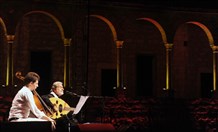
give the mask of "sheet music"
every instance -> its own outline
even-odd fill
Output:
[[[89,96],[80,96],[79,102],[77,104],[75,109],[74,110],[73,114],[78,114],[81,109],[85,103]]]

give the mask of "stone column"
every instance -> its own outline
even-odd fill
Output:
[[[214,93],[216,90],[217,85],[216,87],[217,83],[216,82],[217,78],[216,80],[217,76],[216,73],[217,75],[217,67],[216,69],[217,65],[216,57],[217,59],[216,55],[218,52],[218,46],[213,46],[215,45],[211,46],[213,53],[213,89]]]
[[[122,53],[123,41],[118,41],[117,39],[116,43],[117,53],[117,85],[116,89],[117,87],[117,92],[116,94],[120,96],[122,93],[123,95],[123,76],[122,61]]]
[[[174,91],[171,87],[171,69],[172,71],[171,64],[171,60],[172,62],[171,57],[172,56],[171,53],[173,45],[174,44],[167,43],[166,45],[165,43],[166,53],[166,85],[164,89],[165,90],[168,92],[168,96],[174,96]]]
[[[70,50],[71,40],[73,39],[69,38],[65,38],[64,41],[64,80],[63,84],[64,82],[64,87],[68,88],[66,89],[70,88]]]
[[[12,88],[14,86],[14,82],[13,78],[14,76],[13,71],[14,73],[13,68],[13,46],[15,35],[7,35],[6,38],[7,36],[8,48],[9,46],[8,51],[9,49],[7,56],[7,64],[6,79],[6,84],[5,82],[6,87]]]

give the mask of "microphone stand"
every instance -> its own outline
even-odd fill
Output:
[[[100,115],[101,115],[101,123],[105,122],[104,121],[105,113],[104,109],[105,107],[105,101],[108,99],[113,99],[113,97],[108,97],[102,96],[104,97],[100,96],[89,96],[89,98],[96,99],[101,99],[100,103],[101,105],[100,106],[102,111]],[[73,92],[67,91],[65,91],[65,92],[73,97],[79,97],[79,98],[84,95],[79,95]]]

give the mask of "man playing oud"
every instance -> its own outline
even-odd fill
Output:
[[[64,101],[60,98],[64,93],[64,89],[63,84],[61,81],[56,81],[52,84],[51,88],[50,93],[46,95],[43,95],[42,98],[47,105],[51,108],[51,111],[53,111],[53,115],[50,116],[51,118],[56,120],[56,127],[57,131],[61,131],[66,130],[67,132],[69,128],[68,124],[70,123],[74,123],[73,124],[77,123],[77,121],[73,116],[73,112],[74,108],[72,108]]]
[[[57,81],[53,83],[49,94],[45,95],[42,96],[43,99],[48,106],[54,111],[58,111],[58,109],[56,105],[51,102],[50,98],[54,98],[53,97],[58,99],[58,98],[64,94],[64,88],[62,82],[58,81]]]

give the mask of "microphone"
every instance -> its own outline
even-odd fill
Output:
[[[79,97],[81,96],[77,94],[69,91],[65,91],[66,93],[72,96],[75,96]]]

